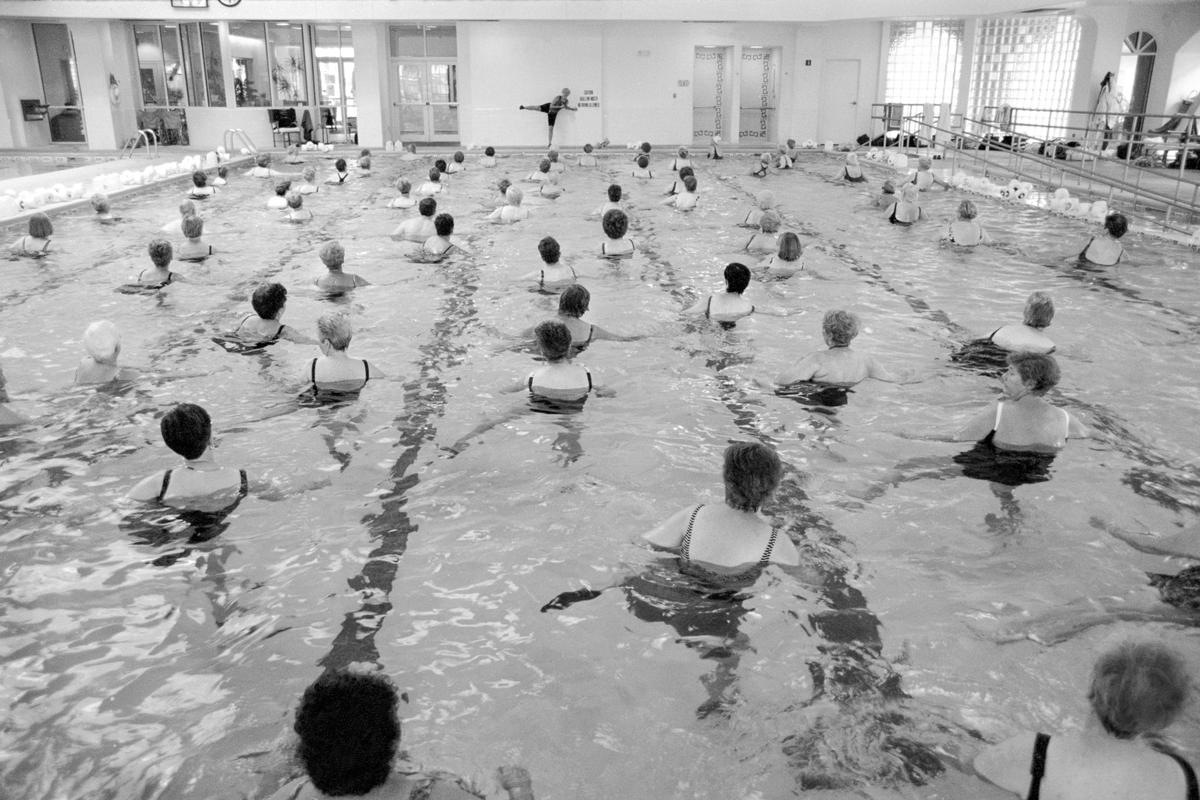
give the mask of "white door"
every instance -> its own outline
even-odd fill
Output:
[[[759,144],[771,141],[776,135],[775,119],[777,111],[779,48],[748,46],[742,50],[742,66],[740,78],[739,142]]]
[[[406,142],[454,141],[458,139],[457,65],[446,61],[415,60],[395,62],[395,76],[392,88],[393,97],[392,136]]]
[[[860,59],[829,59],[824,62],[820,102],[820,115],[818,127],[818,138],[823,141],[833,141],[841,143],[853,142],[858,135],[863,132],[859,104],[860,78]]]
[[[693,78],[693,138],[696,143],[707,143],[713,135],[727,136],[727,111],[729,79],[729,47],[696,47]]]

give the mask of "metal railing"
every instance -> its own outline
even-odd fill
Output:
[[[232,155],[238,150],[238,142],[240,141],[245,149],[251,154],[257,154],[258,150],[248,135],[243,129],[236,128],[234,129],[226,129],[223,135],[222,143],[226,152]]]
[[[157,158],[158,154],[158,138],[156,132],[151,129],[141,129],[123,145],[120,157],[131,159],[138,148],[144,145],[149,158]]]
[[[1143,216],[1156,225],[1184,232],[1200,218],[1200,173],[1185,170],[1189,160],[1200,165],[1200,136],[1193,142],[1194,119],[1186,116],[1140,115],[1131,118],[1129,130],[1106,130],[1094,124],[1101,116],[1083,112],[1004,108],[979,120],[949,113],[944,105],[930,114],[930,106],[904,106],[918,112],[897,118],[894,104],[874,104],[872,119],[883,123],[882,147],[934,147],[956,166],[960,159],[982,166],[985,174],[996,173],[1037,181],[1051,187],[1066,187],[1111,202],[1118,197],[1124,210],[1147,212]],[[1159,165],[1174,157],[1177,169],[1163,170]],[[1039,119],[1034,124],[1031,112],[1037,112]],[[1161,122],[1155,129],[1147,126],[1154,122]]]

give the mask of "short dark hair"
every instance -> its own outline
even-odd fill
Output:
[[[545,321],[536,326],[534,333],[540,348],[547,359],[553,361],[567,357],[570,353],[572,338],[570,331],[564,323],[556,321]]]
[[[201,170],[197,170],[192,173],[192,178],[194,186],[198,188],[202,188],[206,186],[207,182],[207,174]]]
[[[465,154],[460,150],[453,153],[453,160],[457,163],[461,163],[465,161]]]
[[[430,168],[428,175],[430,181],[435,182],[440,182],[440,179],[442,172],[438,167],[435,166]]]
[[[425,197],[418,202],[418,210],[421,216],[433,217],[436,212],[437,206],[436,200],[431,197]]]
[[[1118,239],[1123,237],[1128,232],[1128,220],[1122,213],[1114,212],[1106,216],[1104,223],[1104,227],[1112,237]]]
[[[607,190],[607,195],[610,202],[619,202],[622,195],[622,188],[619,184],[610,184]]]
[[[251,301],[253,309],[260,318],[270,320],[274,319],[287,303],[287,289],[280,283],[264,283],[257,287],[252,295]]]
[[[738,262],[733,262],[728,264],[724,271],[724,276],[728,292],[741,294],[748,286],[751,278],[751,274],[748,267]]]
[[[338,158],[335,162],[335,169],[340,172],[346,170],[347,164],[346,160],[343,158]]]
[[[291,188],[291,180],[281,180],[276,183],[274,189],[277,196],[284,197]]]
[[[1007,362],[1016,372],[1034,395],[1040,395],[1057,385],[1060,379],[1061,373],[1056,361],[1051,355],[1023,352],[1013,352],[1008,355]]]
[[[438,169],[439,175],[446,172],[447,168],[447,162],[443,159],[440,158],[435,160],[434,164],[434,168]],[[432,173],[431,176],[432,179]]]
[[[454,230],[454,217],[448,213],[440,213],[434,218],[434,223],[436,234],[443,237],[451,235]]]
[[[778,486],[783,474],[783,466],[776,452],[763,444],[755,442],[740,442],[729,445],[725,450],[723,472],[726,503],[737,510],[756,511]]]
[[[29,235],[38,238],[46,238],[53,234],[53,227],[49,216],[41,212],[37,212],[30,217],[28,225]]]
[[[650,153],[651,149],[651,145],[648,141],[643,141],[639,147],[642,153],[646,154]]]
[[[779,244],[778,255],[781,260],[786,261],[796,261],[802,256],[802,246],[797,234],[789,231],[782,234],[779,238]]]
[[[583,286],[579,284],[572,284],[564,289],[560,295],[558,308],[559,314],[574,317],[580,317],[587,312],[590,302],[590,292]]]
[[[626,214],[619,209],[611,209],[605,213],[602,219],[602,228],[604,232],[609,238],[616,239],[623,237],[627,233],[628,227],[628,218]]]
[[[497,182],[497,187],[499,191],[502,195],[506,193],[507,190],[512,184],[511,180],[504,178]]]
[[[683,176],[682,181],[685,187],[688,192],[695,192],[698,185],[694,174],[690,174]]]
[[[487,146],[484,151],[485,156],[489,156],[490,157],[495,156],[495,148],[491,146]]]
[[[546,264],[557,264],[561,256],[561,249],[557,240],[550,236],[546,236],[538,242],[538,252]]]
[[[551,167],[551,162],[549,158],[543,158],[539,163],[538,170],[543,173],[548,173]]]
[[[328,796],[364,795],[388,780],[401,735],[401,726],[397,715],[398,693],[387,676],[377,673],[365,674],[336,670],[325,673],[305,690],[295,715],[294,729],[299,737],[298,759],[315,787]]]
[[[645,154],[638,156],[636,163],[638,167],[643,169],[647,168],[649,164],[649,158]]]
[[[211,441],[211,418],[205,409],[198,405],[187,403],[180,403],[165,414],[160,422],[160,431],[165,444],[174,452],[189,460],[199,458],[207,449]]]
[[[678,171],[678,175],[680,179],[695,174],[694,168],[689,165],[683,167]]]

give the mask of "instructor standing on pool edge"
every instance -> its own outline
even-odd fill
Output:
[[[569,105],[570,88],[563,88],[560,94],[555,97],[551,102],[538,105],[520,105],[519,109],[539,112],[547,114],[548,122],[548,148],[553,147],[553,137],[556,118],[559,112],[564,109],[574,111],[578,109]]]

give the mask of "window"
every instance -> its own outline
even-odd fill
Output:
[[[181,91],[181,100],[192,105],[221,107],[226,105],[224,74],[222,66],[219,29],[216,23],[185,23],[178,26],[178,33],[182,41],[183,63],[182,73],[185,92]],[[164,35],[175,26],[162,25],[161,31]],[[168,100],[171,93],[168,86]]]
[[[885,103],[920,104],[956,103],[959,75],[962,69],[962,57],[961,46],[964,34],[964,22],[960,20],[930,20],[924,21],[890,23],[885,92]]]
[[[457,54],[457,38],[455,25],[396,25],[389,28],[390,54],[392,58],[423,58],[427,57],[454,58]]]
[[[271,102],[271,86],[270,67],[267,61],[267,48],[264,22],[230,22],[229,27],[229,57],[233,75],[235,103],[237,107],[269,106]]]
[[[77,65],[71,37],[67,24],[33,23],[32,30],[45,101],[49,108],[50,139],[54,142],[86,142]]]
[[[305,56],[303,25],[276,21],[267,26],[271,69],[272,101],[274,105],[299,105],[308,103],[308,81]]]
[[[978,24],[970,96],[970,115],[977,119],[987,119],[994,109],[1005,106],[1017,109],[1015,131],[1042,137],[1066,123],[1065,109],[1070,105],[1079,46],[1080,26],[1072,16],[1044,15],[1003,18],[981,19]]]
[[[182,58],[179,25],[139,24],[133,25],[138,63],[140,90],[143,105],[164,105],[175,106],[188,104],[186,84]]]

